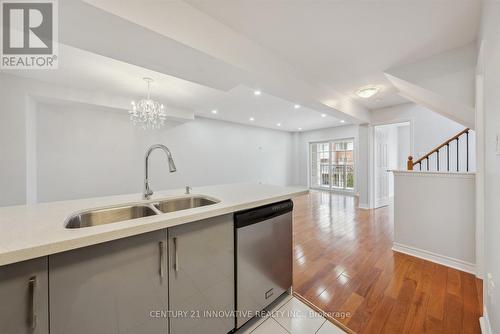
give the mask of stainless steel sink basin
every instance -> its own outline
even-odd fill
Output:
[[[133,219],[156,215],[157,213],[154,209],[147,205],[130,205],[128,206],[124,206],[91,210],[79,213],[72,216],[67,220],[66,227],[71,229],[94,226],[118,222]]]
[[[154,207],[163,213],[165,213],[183,210],[215,204],[219,202],[218,200],[200,196],[190,196],[192,197],[187,197],[168,199],[154,203],[153,202]]]
[[[195,196],[172,198],[156,201],[124,205],[105,208],[92,209],[77,213],[69,217],[66,222],[65,227],[69,229],[81,228],[101,225],[113,223],[171,212],[199,207],[218,203],[219,200],[207,197],[193,195]]]

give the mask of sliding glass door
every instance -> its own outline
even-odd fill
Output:
[[[349,139],[312,143],[310,145],[310,182],[311,188],[334,190],[341,190],[354,191],[354,139]]]

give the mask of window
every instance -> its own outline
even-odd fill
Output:
[[[345,139],[341,140],[315,143],[310,144],[311,161],[310,176],[312,188],[316,188],[334,190],[354,190],[354,139]]]

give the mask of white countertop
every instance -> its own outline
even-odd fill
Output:
[[[0,265],[9,264],[74,249],[147,232],[170,227],[284,200],[307,194],[308,190],[303,188],[285,187],[245,183],[198,187],[194,187],[190,194],[210,196],[220,200],[217,204],[103,225],[74,229],[67,229],[63,226],[67,218],[74,213],[87,209],[131,203],[149,202],[167,198],[184,196],[184,189],[180,189],[155,192],[150,201],[141,201],[141,194],[134,194],[56,202],[28,205],[6,207],[0,208]]]

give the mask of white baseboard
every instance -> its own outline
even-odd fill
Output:
[[[482,334],[493,334],[489,320],[488,313],[486,307],[484,307],[483,315],[484,316],[479,319],[481,331]]]
[[[473,274],[475,275],[476,269],[475,264],[442,255],[428,251],[409,246],[394,242],[393,245],[392,250],[409,255],[413,256],[436,263],[449,267]]]
[[[482,317],[479,319],[481,331],[482,334],[493,334],[491,328],[488,317],[486,316],[484,317]]]

